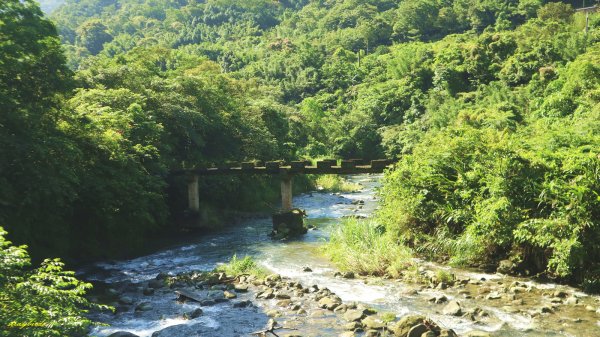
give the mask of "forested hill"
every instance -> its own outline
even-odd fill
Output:
[[[1,180],[0,220],[20,242],[30,242],[41,251],[85,252],[94,256],[128,247],[149,232],[166,226],[169,215],[177,214],[181,182],[166,181],[170,170],[187,166],[219,164],[226,161],[331,157],[399,157],[397,168],[386,177],[381,221],[397,242],[411,246],[421,254],[447,258],[456,263],[488,265],[507,257],[535,272],[545,271],[552,276],[581,278],[584,266],[600,258],[599,144],[600,16],[592,12],[587,33],[585,15],[574,11],[581,1],[550,2],[543,0],[289,0],[285,1],[255,0],[161,1],[149,0],[68,0],[49,17],[57,26],[66,60],[62,59],[54,29],[44,18],[3,14],[18,25],[41,22],[26,40],[16,30],[11,37],[22,46],[9,56],[27,67],[14,69],[0,61],[7,78],[25,79],[40,87],[32,92],[22,80],[23,94],[14,96],[15,85],[5,87],[7,111],[36,111],[13,114],[10,132],[0,128],[0,153],[15,163],[0,163]],[[255,190],[268,190],[266,181],[217,181],[202,187],[204,204],[218,205],[231,190],[239,193],[238,206],[268,197],[255,198]],[[35,12],[33,2],[9,0],[10,6]]]
[[[70,67],[84,71],[117,66],[121,60],[145,53],[155,54],[158,49],[167,58],[199,57],[211,61],[232,78],[250,82],[268,97],[260,103],[275,113],[284,114],[292,124],[302,121],[303,127],[291,136],[301,155],[317,156],[333,154],[339,156],[374,157],[405,152],[412,146],[415,135],[411,130],[423,128],[422,119],[433,97],[446,93],[451,99],[468,92],[475,92],[483,85],[498,81],[510,87],[526,85],[541,67],[563,65],[583,52],[583,16],[572,17],[571,6],[552,4],[541,9],[545,1],[538,0],[486,1],[476,0],[442,1],[353,0],[323,1],[294,0],[277,2],[268,0],[236,1],[231,0],[191,1],[84,0],[70,2],[51,16],[57,23],[68,52]],[[166,60],[173,67],[181,67]]]

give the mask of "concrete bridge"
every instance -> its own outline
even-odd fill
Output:
[[[185,174],[188,178],[188,205],[190,210],[196,212],[200,210],[200,204],[198,182],[199,176],[230,175],[278,175],[281,179],[281,187],[282,211],[288,211],[292,209],[292,176],[300,174],[336,174],[341,175],[375,173],[381,173],[393,163],[387,159],[367,161],[361,159],[343,160],[339,161],[331,159],[318,161],[315,165],[308,161],[293,161],[289,163],[285,163],[282,161],[273,161],[264,163],[260,162],[245,162],[237,165],[209,168],[200,168],[181,170],[173,173],[180,174]]]

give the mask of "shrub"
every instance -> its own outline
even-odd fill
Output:
[[[234,275],[249,274],[253,275],[260,276],[266,275],[266,272],[260,267],[256,263],[250,256],[245,256],[241,259],[237,257],[237,254],[234,254],[233,256],[227,264],[224,264],[216,268],[217,271],[223,272],[229,275]]]
[[[91,284],[80,281],[74,277],[74,272],[64,270],[64,264],[58,259],[45,259],[38,268],[31,268],[31,261],[25,246],[15,246],[5,239],[6,232],[0,227],[0,313],[0,325],[4,328],[0,332],[0,336],[30,336],[34,337],[63,336],[84,336],[92,322],[84,316],[90,308],[105,309],[109,307],[96,305],[89,302],[83,297],[87,290],[91,289]]]
[[[379,275],[390,274],[396,277],[404,269],[408,267],[412,264],[410,251],[404,247],[400,245],[386,232],[385,227],[371,220],[345,219],[331,234],[331,238],[328,244],[324,247],[326,253],[341,269],[354,271],[362,274]]]
[[[360,184],[351,182],[338,175],[319,175],[316,179],[315,184],[320,188],[328,192],[352,192],[360,190],[362,187]]]

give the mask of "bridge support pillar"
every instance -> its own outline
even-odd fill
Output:
[[[292,210],[292,175],[287,174],[282,176],[281,185],[282,208],[283,211],[288,211]]]
[[[199,212],[200,208],[199,193],[198,179],[198,175],[193,175],[188,178],[188,206],[190,210],[195,212]]]

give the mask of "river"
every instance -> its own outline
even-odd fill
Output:
[[[116,331],[128,331],[142,337],[151,336],[153,332],[172,326],[190,324],[180,313],[193,307],[175,303],[173,296],[165,292],[144,296],[138,286],[162,273],[174,274],[196,270],[211,270],[220,263],[228,261],[233,254],[253,256],[258,263],[271,271],[293,279],[307,285],[314,284],[330,289],[344,301],[363,303],[380,311],[393,313],[400,317],[408,313],[422,313],[444,327],[451,328],[460,334],[473,330],[488,331],[494,336],[579,336],[583,337],[600,336],[599,314],[595,311],[599,304],[598,297],[586,295],[573,288],[551,284],[539,284],[530,280],[447,267],[420,261],[424,269],[444,269],[462,278],[468,278],[473,281],[461,289],[436,289],[385,279],[346,279],[333,276],[337,269],[322,255],[321,247],[328,238],[330,230],[338,224],[341,217],[349,215],[370,216],[378,206],[376,192],[380,179],[379,175],[361,175],[348,178],[365,186],[360,192],[341,194],[312,192],[294,197],[294,206],[307,210],[307,223],[316,227],[299,240],[280,242],[272,241],[268,236],[272,225],[270,218],[251,219],[209,235],[194,235],[178,245],[144,256],[129,260],[97,263],[80,270],[79,275],[103,288],[120,288],[127,292],[128,298],[124,302],[150,301],[153,310],[136,311],[126,306],[115,314],[100,314],[92,317],[110,325],[96,328],[92,334],[96,336],[106,336]],[[214,336],[225,336],[232,331],[245,331],[244,335],[265,323],[261,316],[242,317],[238,314],[228,314],[227,308],[216,306],[204,309],[204,315],[193,322],[214,329],[224,325],[240,325],[240,329],[224,330]],[[431,303],[430,299],[443,295],[450,300],[459,299],[464,307],[481,309],[487,315],[481,319],[442,315],[443,305]],[[508,287],[518,281],[526,291],[510,299],[490,299],[489,295]],[[328,329],[311,332],[315,335],[328,335]],[[311,267],[312,272],[303,272],[305,266]],[[550,312],[542,312],[546,306]]]

